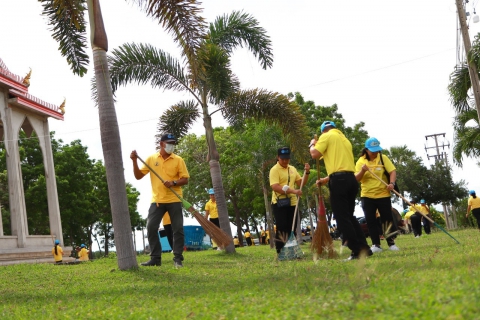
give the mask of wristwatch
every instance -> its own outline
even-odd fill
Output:
[[[177,185],[177,181],[175,179],[173,182],[174,187],[175,186]]]

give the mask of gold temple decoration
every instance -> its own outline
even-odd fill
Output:
[[[32,72],[32,71],[31,67],[30,70],[28,74],[27,74],[23,80],[23,84],[27,87],[31,86],[30,85],[30,80]]]
[[[64,100],[60,106],[59,105],[59,109],[60,109],[62,114],[65,114],[65,110],[66,98],[64,98]]]

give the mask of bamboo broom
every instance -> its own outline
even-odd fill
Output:
[[[231,237],[213,223],[206,218],[201,214],[187,201],[171,188],[169,188],[181,201],[185,209],[189,211],[195,218],[202,227],[207,234],[216,242],[219,247],[224,248],[229,245],[233,241]],[[154,170],[147,164],[137,155],[137,158],[154,174],[164,183],[165,182],[155,170]]]
[[[318,216],[318,220],[317,227],[314,232],[311,244],[311,250],[313,253],[313,259],[317,260],[319,256],[328,251],[328,258],[333,258],[338,255],[334,249],[333,240],[329,232],[328,225],[326,217],[326,211],[321,186],[319,187]],[[320,181],[320,169],[319,159],[316,160],[317,178]],[[315,140],[317,140],[317,136],[315,134]]]

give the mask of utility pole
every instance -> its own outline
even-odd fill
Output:
[[[469,73],[471,81],[472,89],[479,119],[480,123],[480,82],[478,74],[477,69],[474,62],[468,59],[468,55],[471,48],[471,43],[466,22],[467,19],[463,3],[463,0],[456,0],[457,11],[463,40],[468,64],[469,68]]]
[[[448,163],[447,154],[445,151],[445,147],[450,147],[450,143],[446,144],[443,140],[441,143],[443,144],[439,145],[438,137],[442,137],[445,138],[445,133],[438,133],[440,134],[425,135],[427,142],[429,138],[433,138],[435,141],[435,146],[429,147],[425,146],[425,150],[427,154],[427,159],[434,158],[436,165],[440,161],[444,161],[446,166],[448,167]],[[447,206],[443,203],[444,218],[445,220],[447,229],[451,229],[452,227],[456,227],[456,216],[452,215],[452,221],[450,221],[447,209]],[[435,149],[436,154],[432,155],[428,155],[428,149]],[[442,150],[441,152],[440,147]]]

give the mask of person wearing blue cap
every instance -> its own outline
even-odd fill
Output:
[[[355,170],[356,174],[356,178],[361,184],[361,203],[367,223],[370,237],[372,241],[371,251],[375,253],[383,251],[380,242],[380,237],[384,232],[379,228],[376,214],[377,210],[380,215],[381,225],[386,227],[390,226],[389,234],[398,230],[396,221],[394,219],[392,213],[391,196],[390,192],[394,190],[396,178],[396,168],[388,157],[381,153],[382,149],[377,138],[371,137],[365,141],[365,147],[362,151],[361,155],[356,164]],[[395,236],[391,236],[386,239],[389,250],[398,251],[399,249],[395,244]],[[373,176],[372,172],[384,181],[383,183]],[[387,186],[384,185],[390,182]]]
[[[348,260],[358,259],[363,256],[373,255],[358,221],[354,215],[356,197],[358,192],[359,184],[354,175],[355,167],[352,146],[350,142],[341,131],[337,129],[334,121],[324,121],[320,128],[322,133],[318,140],[312,139],[309,146],[311,155],[313,159],[319,159],[323,156],[328,177],[322,178],[316,181],[318,186],[328,184],[330,192],[330,203],[336,219],[338,229],[343,235],[343,240],[346,241],[348,247],[352,252]]]
[[[89,259],[89,252],[85,244],[81,244],[81,249],[78,254],[78,260],[81,261],[88,261]]]
[[[472,212],[474,217],[476,218],[479,230],[480,230],[480,198],[476,197],[476,193],[474,190],[470,190],[469,193],[470,196],[468,200],[468,204],[466,217],[467,219],[469,215],[471,211]]]
[[[208,219],[218,227],[220,228],[220,224],[219,222],[217,204],[215,198],[215,193],[213,187],[208,190],[209,197],[210,195],[210,200],[206,203],[205,208],[205,213],[206,211],[205,217]],[[212,244],[212,249],[220,250],[222,249],[218,248],[216,242],[212,239],[211,238]]]
[[[165,213],[168,212],[170,216],[173,235],[173,246],[172,250],[174,255],[173,260],[175,269],[183,267],[183,253],[185,241],[183,222],[182,203],[176,194],[182,197],[182,190],[181,186],[188,184],[189,174],[184,160],[173,152],[177,141],[176,137],[171,133],[164,133],[160,139],[160,150],[156,153],[148,157],[142,167],[139,167],[137,162],[138,156],[136,150],[133,150],[130,155],[133,162],[133,170],[135,178],[139,180],[149,173],[152,168],[156,173],[150,173],[150,180],[152,188],[152,197],[147,219],[147,236],[151,250],[150,259],[148,262],[141,263],[142,266],[160,266],[162,249],[158,234],[159,227]],[[158,174],[163,180],[159,179],[156,174]]]
[[[427,205],[425,200],[421,198],[420,203],[420,211],[430,218],[432,218],[429,207]],[[422,215],[422,220],[425,233],[427,234],[431,234],[431,222],[427,219],[425,219]]]
[[[294,220],[295,207],[299,198],[302,194],[302,189],[295,189],[295,185],[301,186],[302,181],[307,181],[310,170],[310,165],[305,162],[304,169],[304,174],[302,178],[295,167],[290,165],[291,150],[287,147],[282,147],[277,150],[277,163],[270,169],[269,176],[270,185],[272,189],[272,199],[271,201],[273,214],[275,219],[276,227],[274,243],[278,254],[285,245],[293,228],[296,237],[296,231],[297,219]]]
[[[62,264],[63,256],[63,250],[60,246],[60,242],[58,239],[54,241],[54,248],[52,249],[52,253],[54,257],[54,260],[56,264]]]

